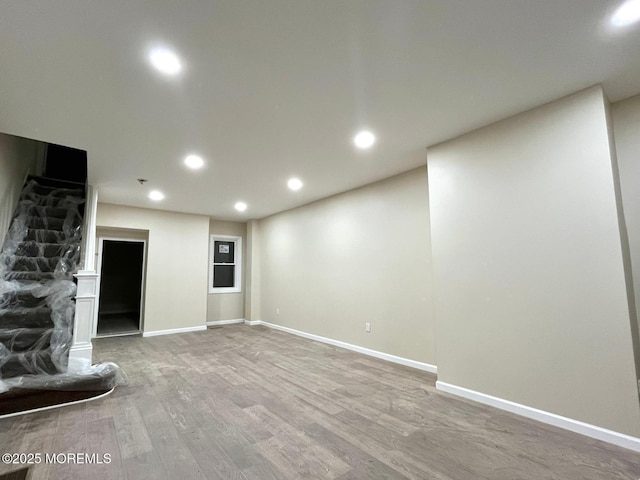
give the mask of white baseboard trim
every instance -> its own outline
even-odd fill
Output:
[[[640,452],[640,438],[638,438],[572,419],[496,397],[440,381],[436,381],[436,388],[442,391],[516,414],[580,434],[634,451]]]
[[[260,325],[266,325],[266,323],[261,320],[252,320],[254,321],[248,320],[244,320],[244,323],[247,325],[253,326]]]
[[[241,319],[234,319],[215,321],[210,321],[206,322],[207,327],[208,326],[217,326],[222,325],[235,324],[244,323],[245,319],[243,318]]]
[[[270,328],[299,336],[316,341],[347,349],[370,356],[435,374],[437,374],[437,366],[389,354],[336,340],[296,330],[291,328],[265,322],[257,319],[256,321],[244,322],[250,325],[263,325]]]
[[[206,330],[208,326],[204,325],[199,325],[201,326],[188,327],[172,329],[149,331],[143,332],[143,337],[149,337],[163,335],[180,333],[184,333],[198,331]]]

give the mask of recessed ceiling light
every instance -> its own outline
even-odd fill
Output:
[[[247,204],[243,202],[239,201],[234,206],[234,207],[237,211],[244,212],[247,208]]]
[[[149,52],[149,59],[152,65],[159,71],[167,75],[175,75],[181,72],[182,68],[182,64],[176,53],[164,47],[156,47]]]
[[[367,149],[374,145],[376,139],[373,133],[366,131],[361,131],[353,139],[355,146],[361,149]]]
[[[289,189],[296,191],[301,189],[303,185],[303,183],[300,179],[296,178],[293,178],[289,179],[287,184]]]
[[[621,27],[629,25],[639,20],[640,20],[640,0],[627,0],[615,12],[611,19],[611,23],[615,26]]]
[[[204,165],[204,161],[201,156],[196,155],[192,154],[185,157],[184,162],[184,163],[188,168],[196,170],[202,168]]]
[[[156,201],[160,201],[164,199],[165,197],[165,195],[161,192],[157,190],[152,190],[154,191],[149,192],[148,197],[152,200]]]

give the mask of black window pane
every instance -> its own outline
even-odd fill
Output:
[[[214,265],[214,281],[213,287],[234,287],[234,282],[235,266],[231,265]]]
[[[214,263],[234,263],[235,259],[234,255],[234,251],[235,243],[227,241],[214,241]]]

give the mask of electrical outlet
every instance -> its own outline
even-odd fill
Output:
[[[280,309],[278,308],[276,308],[276,314],[279,315],[280,315]]]
[[[368,322],[366,322],[365,325],[365,332],[370,333],[371,331],[371,324]]]

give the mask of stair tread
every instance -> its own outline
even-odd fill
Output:
[[[52,280],[56,278],[54,274],[56,273],[54,268],[48,271],[38,270],[37,269],[31,270],[22,268],[18,270],[13,270],[6,274],[6,278],[10,280]]]
[[[24,375],[43,374],[54,374],[59,372],[51,359],[51,350],[48,348],[43,350],[19,352],[13,352],[8,356],[7,360],[0,369],[0,376],[3,378],[10,378]]]
[[[39,242],[32,240],[26,240],[28,241],[21,242],[21,246],[25,244],[33,244],[37,245],[41,247],[58,247],[62,245],[58,243],[43,242]]]
[[[78,257],[80,252],[74,252],[74,250],[78,250],[79,244],[63,243],[42,243],[30,240],[21,243],[16,250],[15,254],[19,256],[30,257],[39,257],[50,258],[66,256],[72,256],[77,253]]]
[[[28,182],[33,182],[41,186],[47,187],[64,188],[84,191],[86,187],[85,188],[85,183],[61,179],[38,175],[28,175]]]
[[[29,228],[30,230],[35,231],[52,231],[51,229],[41,228]],[[60,232],[56,230],[52,230],[55,231],[53,232],[60,233]],[[51,242],[41,242],[44,243],[53,243]]]
[[[41,195],[49,195],[55,192],[61,195],[79,195],[83,196],[84,194],[83,188],[80,187],[76,188],[70,188],[67,186],[52,186],[44,185],[36,180],[27,185],[27,193],[34,192]]]
[[[0,307],[4,309],[9,310],[40,307],[45,305],[46,298],[34,296],[32,291],[28,290],[12,292],[3,294],[0,298]]]
[[[6,346],[12,352],[16,353],[30,351],[42,350],[49,347],[51,338],[54,328],[52,327],[36,327],[34,328],[26,328],[0,329],[0,343]]]
[[[9,338],[14,335],[19,334],[29,333],[36,334],[42,334],[53,330],[53,327],[34,327],[30,328],[0,328],[0,339],[5,339]]]
[[[27,241],[35,241],[38,243],[60,244],[71,243],[81,243],[74,238],[68,238],[63,232],[44,229],[29,228],[26,236],[24,240]],[[78,238],[80,233],[78,232]]]
[[[12,271],[6,273],[6,279],[12,281],[39,281],[62,280],[74,280],[74,271],[43,272],[31,271]]]
[[[53,322],[51,318],[51,308],[47,307],[36,307],[34,308],[23,308],[1,311],[0,314],[0,329],[5,330],[20,328],[49,328],[53,326]]]
[[[65,226],[65,219],[56,218],[48,217],[26,216],[26,224],[28,228],[44,229],[48,230],[59,231],[63,231]]]
[[[20,197],[19,202],[19,206],[23,208],[29,205],[36,206],[42,206],[60,208],[81,208],[85,201],[83,197],[56,197],[44,195],[39,195],[34,193],[30,193]]]
[[[47,198],[54,199],[66,199],[73,198],[73,204],[77,201],[83,201],[83,193],[70,190],[62,189],[54,189],[47,192],[41,189],[44,188],[39,186],[30,191],[23,192],[21,199],[28,199],[39,200]],[[54,205],[46,205],[50,207]]]
[[[32,205],[25,205],[24,209],[29,216],[37,217],[50,218],[55,218],[63,220],[67,218],[67,214],[74,209],[59,207],[55,207]]]
[[[47,307],[34,307],[32,308],[26,307],[24,308],[15,309],[9,310],[0,310],[0,319],[10,317],[16,315],[27,313],[51,313],[51,308]]]
[[[33,257],[16,255],[14,258],[14,270],[22,271],[39,272],[45,273],[54,272],[62,257],[43,257],[39,256]]]

